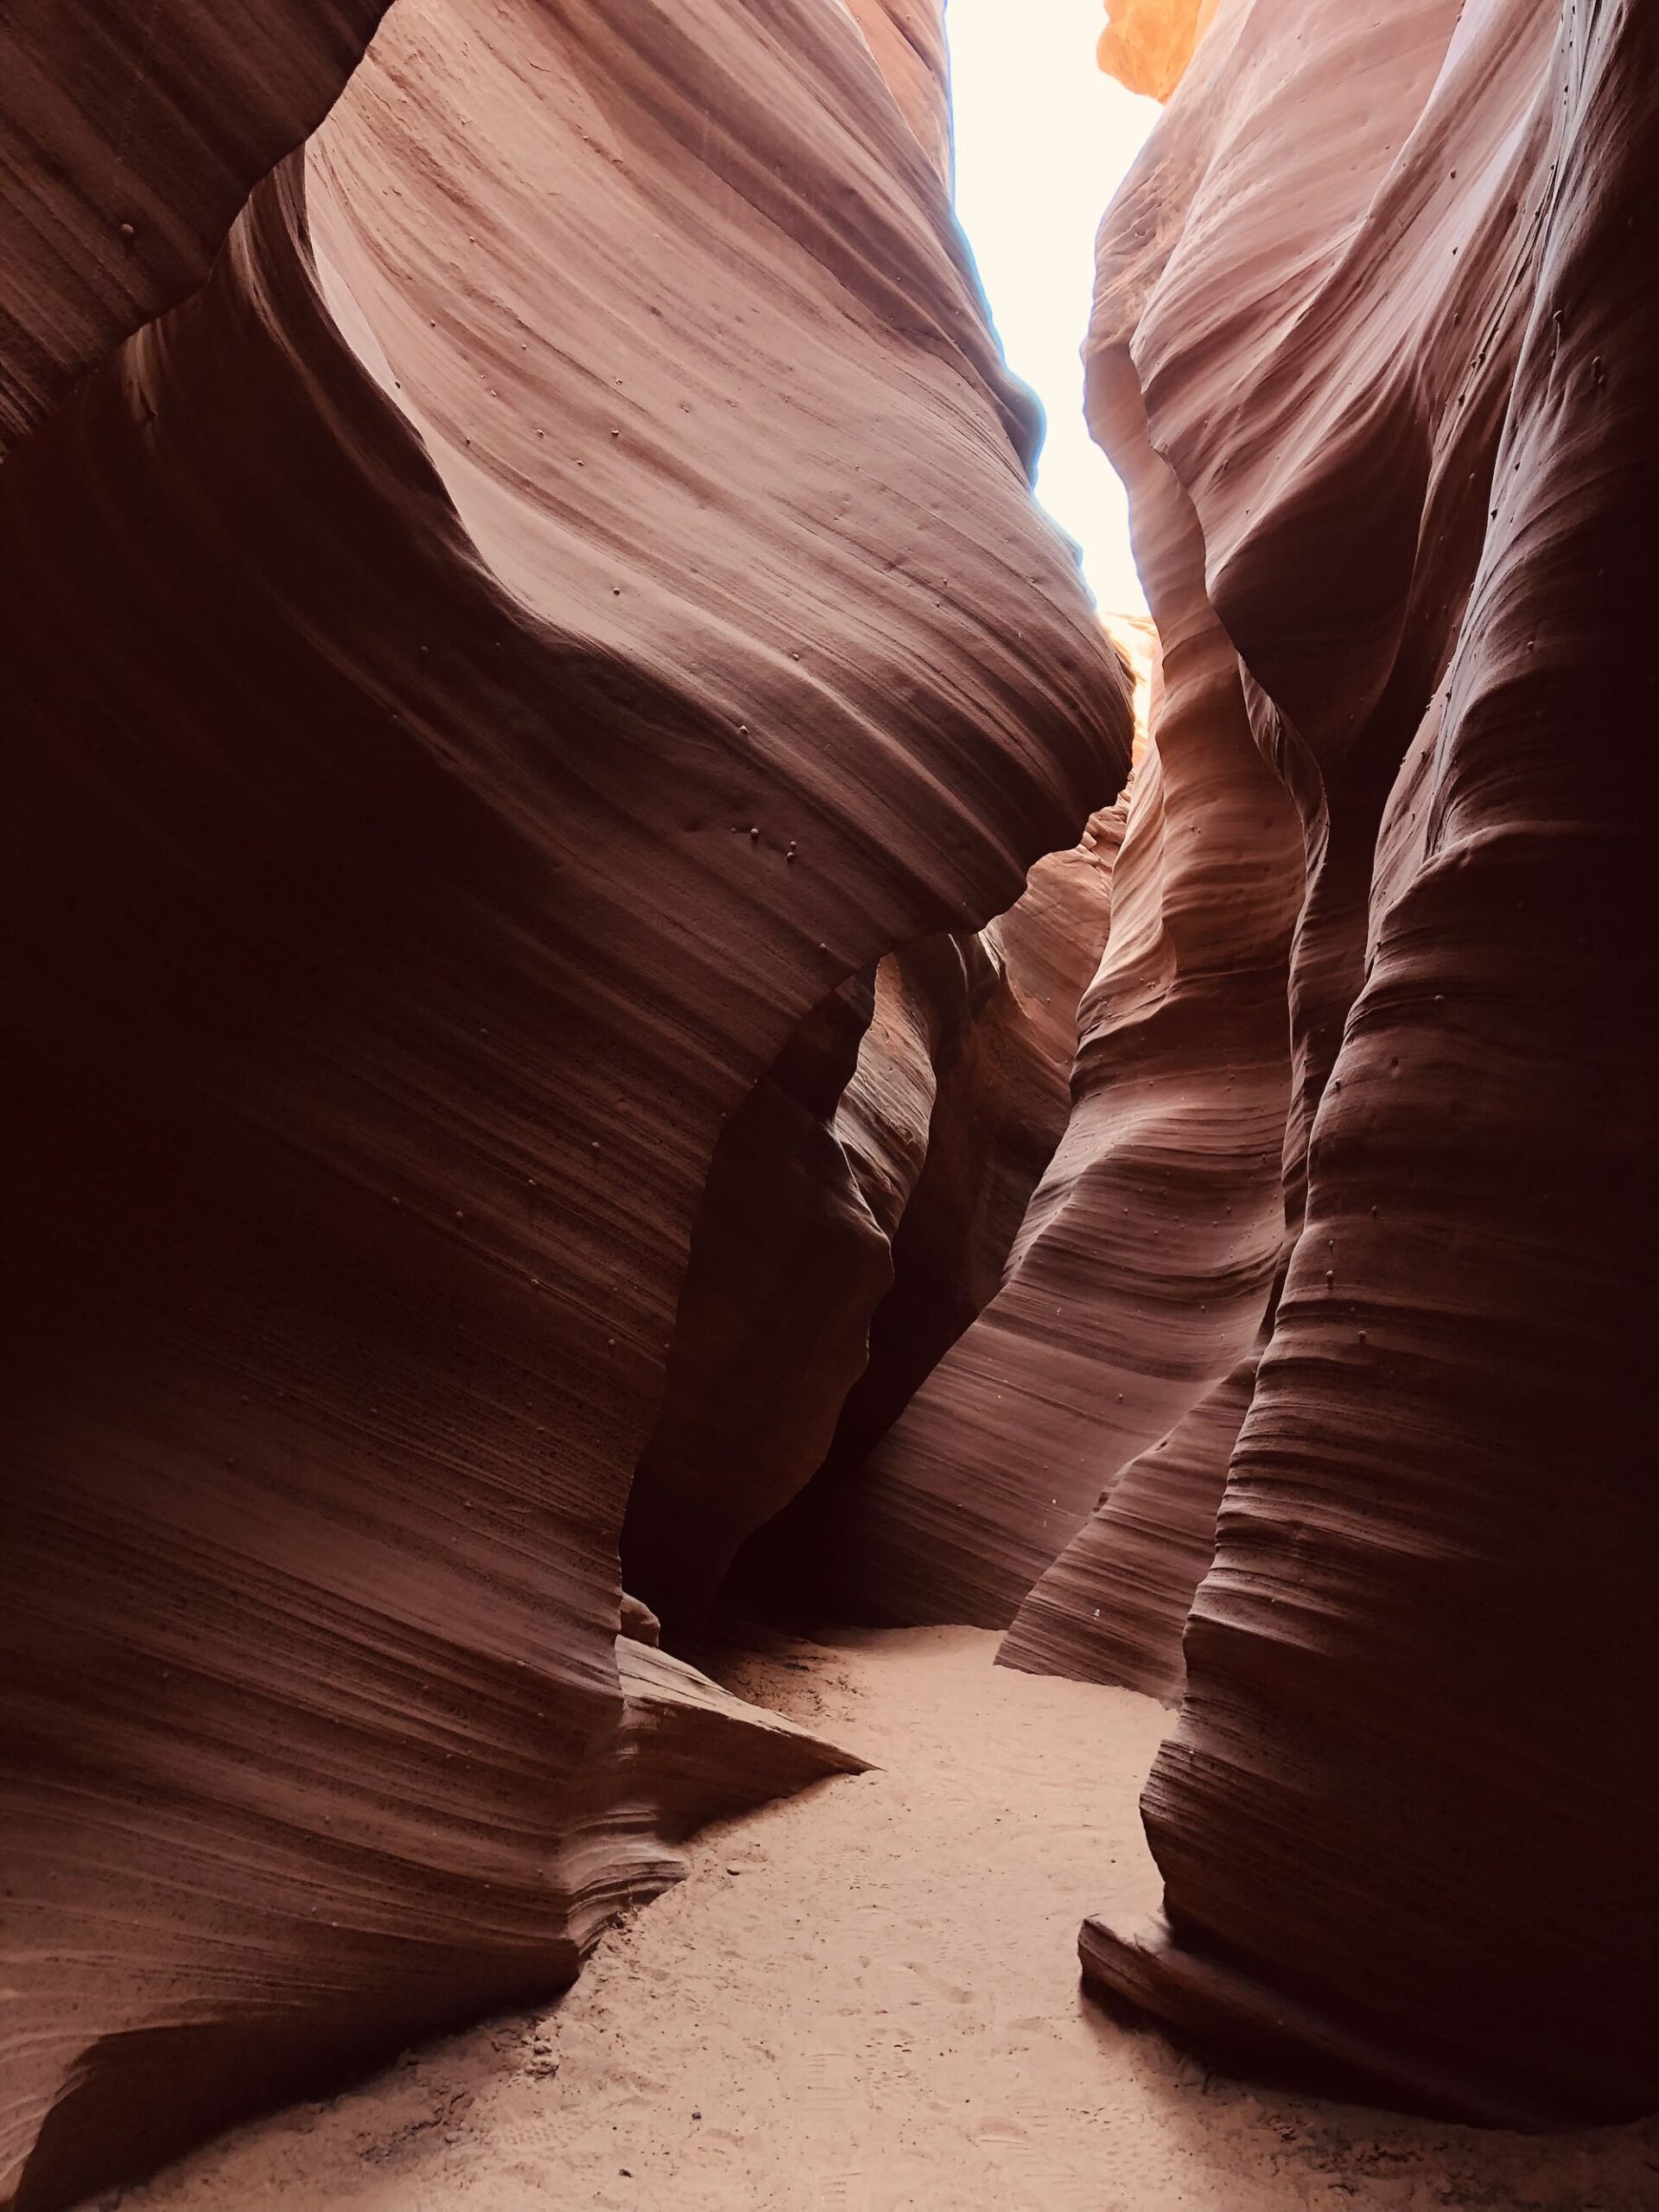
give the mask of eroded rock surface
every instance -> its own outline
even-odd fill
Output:
[[[1122,1686],[1178,1704],[1185,1682],[1182,1639],[1195,1592],[1214,1557],[1217,1516],[1230,1460],[1254,1389],[1259,1355],[1252,1351],[1158,1441],[1120,1471],[1094,1512],[1027,1595],[999,1651],[999,1662],[1031,1672]]]
[[[252,186],[321,120],[373,35],[388,0],[250,0],[231,10],[156,0],[139,10],[109,6],[102,0],[9,0],[0,33],[0,457],[54,407],[73,383],[130,333],[198,283]]]
[[[860,1608],[879,1620],[1009,1626],[1027,1592],[1083,1525],[1127,1462],[1154,1443],[1228,1373],[1252,1344],[1284,1246],[1281,1165],[1289,1077],[1286,974],[1304,879],[1302,839],[1292,799],[1255,743],[1236,658],[1205,594],[1202,543],[1189,503],[1151,442],[1128,364],[1090,391],[1095,426],[1131,488],[1136,553],[1163,647],[1151,738],[1129,791],[1104,958],[1083,1001],[1070,1122],[1020,1227],[1000,1291],[930,1375],[847,1489],[841,1542]]]
[[[323,130],[253,196],[203,288],[104,359],[0,471],[0,677],[16,749],[0,878],[14,1088],[4,1625],[7,1995],[0,2018],[0,2191],[37,2210],[148,2158],[247,2098],[332,2075],[419,2029],[558,1986],[607,1902],[647,1882],[660,1780],[603,1781],[626,1708],[618,1668],[617,1527],[656,1407],[691,1225],[720,1132],[812,1007],[898,944],[982,925],[1122,782],[1128,707],[1066,549],[1028,501],[1029,404],[1003,372],[937,173],[840,8],[402,0]],[[722,1707],[721,1789],[744,1759],[785,1786],[830,1755],[742,1749]],[[673,1818],[720,1796],[699,1751]]]
[[[1521,2125],[1615,2119],[1659,2103],[1652,2006],[1656,1824],[1643,1742],[1655,1652],[1650,1408],[1653,1046],[1654,933],[1642,906],[1655,822],[1647,610],[1659,335],[1650,262],[1659,126],[1659,28],[1650,12],[1611,3],[1422,0],[1384,10],[1227,0],[1103,230],[1094,344],[1101,377],[1134,370],[1155,442],[1193,505],[1211,604],[1239,654],[1253,727],[1298,802],[1309,881],[1290,975],[1295,1084],[1286,1160],[1294,1251],[1186,1636],[1187,1699],[1143,1800],[1166,1897],[1157,1927],[1085,1926],[1084,1973],[1222,2050],[1473,2118]]]
[[[923,1166],[893,1242],[893,1285],[871,1319],[868,1363],[843,1406],[828,1457],[795,1503],[758,1533],[740,1560],[733,1592],[745,1605],[788,1616],[890,1619],[893,1611],[872,1519],[885,1502],[880,1441],[943,1357],[999,1292],[1020,1224],[1066,1122],[1081,989],[1109,927],[1113,873],[1123,826],[1119,805],[1096,816],[1081,846],[1038,864],[1022,900],[976,939],[944,938],[909,949],[894,961],[915,1020],[930,1039],[938,1072]]]
[[[743,1540],[766,1528],[739,1578],[741,1602],[779,1609],[856,1604],[857,1572],[842,1580],[837,1552],[840,1486],[938,1357],[994,1293],[1027,1203],[1065,1122],[1078,999],[1108,931],[1116,815],[1097,815],[1079,846],[1038,862],[1019,901],[981,933],[932,937],[885,958],[857,1014],[840,998],[815,1011],[722,1135],[696,1225],[662,1410],[630,1494],[623,1567],[677,1626],[702,1623]]]
[[[662,1406],[630,1490],[622,1541],[622,1570],[676,1629],[702,1627],[739,1544],[803,1486],[829,1446],[844,1395],[864,1366],[871,1315],[891,1283],[890,1240],[924,1152],[933,1071],[925,1055],[881,1052],[894,1027],[890,1007],[874,1030],[877,986],[863,981],[816,1008],[721,1134],[693,1230],[690,1264],[680,1296]],[[856,1069],[881,1053],[887,1083],[865,1088],[864,1148],[848,1144],[839,1126]]]
[[[847,6],[864,33],[873,55],[904,116],[943,180],[950,181],[953,164],[949,66],[944,0],[846,0]]]

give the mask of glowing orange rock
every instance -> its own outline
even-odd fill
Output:
[[[1166,101],[1181,79],[1198,41],[1216,11],[1217,0],[1107,0],[1107,22],[1096,48],[1099,67],[1133,92]]]

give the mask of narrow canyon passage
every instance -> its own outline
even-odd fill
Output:
[[[0,35],[0,1010],[10,1079],[0,1119],[0,2212],[1659,2212],[1659,1491],[1652,1452],[1659,1103],[1655,505],[1659,479],[1659,0],[12,0]]]
[[[139,2212],[1379,2212],[1470,2207],[1486,2212],[1644,2212],[1659,2176],[1659,2137],[1650,2129],[1546,2139],[1485,2133],[1251,2089],[1112,2019],[1080,1994],[1074,1961],[1077,1921],[1089,1909],[1133,1916],[1156,1904],[1160,1886],[1140,1824],[1137,1794],[1168,1719],[1161,1705],[1135,1694],[994,1668],[995,1634],[938,1628],[837,1633],[830,1644],[780,1643],[719,1668],[729,1686],[860,1751],[875,1764],[699,1837],[687,1881],[612,1928],[563,2002],[416,2051],[389,2073],[327,2102],[294,2108],[218,2140],[155,2180],[100,2202]]]

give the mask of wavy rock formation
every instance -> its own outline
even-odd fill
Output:
[[[953,139],[950,96],[950,72],[944,16],[945,0],[845,0],[905,118],[944,181],[949,186],[953,172]]]
[[[1177,1704],[1185,1686],[1182,1638],[1193,1597],[1214,1556],[1217,1516],[1230,1459],[1253,1393],[1259,1355],[1253,1351],[1155,1445],[1122,1470],[1094,1513],[1027,1595],[999,1650],[998,1662],[1028,1671],[1126,1687]]]
[[[1659,1657],[1649,1588],[1658,1547],[1648,1437],[1655,1093],[1653,930],[1639,906],[1655,841],[1647,607],[1659,339],[1649,247],[1659,148],[1659,22],[1618,0],[1419,0],[1387,11],[1230,0],[1103,229],[1095,342],[1113,375],[1131,361],[1153,433],[1198,518],[1210,599],[1239,652],[1256,731],[1299,802],[1310,878],[1291,980],[1297,1084],[1287,1157],[1297,1243],[1186,1637],[1187,1699],[1143,1800],[1167,1902],[1152,1929],[1084,1925],[1085,1974],[1210,2044],[1466,2117],[1514,2125],[1611,2120],[1659,2103],[1652,1902],[1659,1872],[1651,1780],[1640,1754]]]
[[[740,1543],[803,1486],[827,1450],[844,1395],[864,1366],[870,1316],[891,1283],[890,1239],[921,1163],[933,1070],[888,1006],[874,1027],[876,990],[866,984],[816,1008],[722,1133],[697,1213],[657,1423],[633,1477],[622,1537],[622,1573],[677,1630],[700,1628]],[[880,1060],[884,1080],[849,1105],[856,1070]],[[843,1109],[857,1118],[865,1145],[855,1147],[842,1134]]]
[[[1188,501],[1150,443],[1131,376],[1091,389],[1095,427],[1131,488],[1135,550],[1162,645],[1157,715],[1131,789],[1104,959],[1083,1001],[1070,1122],[1021,1226],[1001,1290],[930,1376],[845,1490],[836,1542],[854,1605],[878,1620],[1005,1626],[1120,1473],[1224,1377],[1253,1343],[1283,1245],[1281,1164],[1288,1078],[1285,977],[1305,874],[1295,809],[1255,743],[1235,654],[1205,594],[1202,543]]]
[[[0,680],[16,743],[0,878],[14,1089],[3,1625],[7,1989],[0,2024],[0,2195],[37,2209],[138,2164],[244,2099],[341,2069],[425,2025],[557,1986],[618,1885],[637,1890],[648,1775],[597,1787],[627,1716],[616,1656],[618,1523],[654,1411],[692,1221],[720,1132],[811,1007],[897,944],[983,922],[1122,781],[1128,706],[1065,547],[1028,502],[1029,409],[1001,366],[941,186],[845,13],[804,0],[753,10],[709,0],[402,0],[321,133],[253,195],[205,286],[99,365],[0,471]]]
[[[1444,448],[1408,621],[1400,635],[1352,597],[1372,590],[1385,544],[1408,540],[1414,508],[1367,545],[1358,569],[1330,538],[1332,524],[1362,510],[1382,529],[1374,459],[1342,441],[1341,397],[1308,369],[1300,310],[1328,278],[1338,300],[1362,301],[1367,328],[1358,368],[1382,387],[1370,395],[1389,438],[1418,396],[1416,344],[1427,294],[1422,276],[1444,243],[1395,219],[1398,281],[1377,288],[1340,262],[1341,224],[1357,221],[1446,42],[1448,11],[1420,8],[1404,19],[1336,28],[1341,67],[1274,68],[1277,17],[1258,13],[1244,32],[1230,15],[1182,96],[1201,121],[1154,137],[1103,231],[1087,381],[1090,423],[1129,486],[1137,549],[1149,575],[1166,584],[1173,566],[1185,581],[1186,620],[1210,627],[1217,680],[1292,798],[1302,827],[1300,861],[1281,855],[1287,914],[1301,902],[1288,983],[1294,1090],[1285,1155],[1286,1213],[1294,1233],[1305,1200],[1306,1133],[1363,963],[1366,893],[1382,810],[1466,590],[1474,540],[1446,518],[1459,486],[1489,480],[1497,420],[1490,402],[1469,409],[1443,374],[1427,394]],[[1041,1632],[1010,1643],[1010,1660],[1109,1679],[1136,1624],[1119,1616],[1109,1564],[1117,1516],[1078,1529],[1076,1551],[1045,1588]],[[1275,558],[1313,564],[1319,578],[1295,609],[1227,597],[1205,531],[1217,499],[1236,527],[1268,512],[1261,472],[1288,458],[1311,485],[1337,467],[1350,473],[1309,524],[1301,486],[1262,533],[1313,528],[1314,543],[1275,546]],[[1224,417],[1194,378],[1188,327],[1160,314],[1159,288],[1173,259],[1183,283],[1177,213],[1221,226],[1208,255],[1227,291],[1214,341],[1235,348],[1241,414]],[[1271,181],[1274,213],[1293,205],[1302,228],[1232,219],[1229,194],[1260,200],[1269,186],[1246,129],[1235,156],[1224,138],[1208,178],[1194,164],[1192,148],[1219,114],[1236,125],[1249,84],[1275,113],[1317,112],[1323,134]],[[1476,289],[1447,311],[1468,355],[1494,346],[1514,313],[1513,254],[1483,255],[1470,264]],[[1382,56],[1394,99],[1374,99],[1367,116],[1370,156],[1344,166],[1338,198],[1322,180],[1323,147],[1340,137],[1351,82],[1371,82]],[[1298,651],[1309,605],[1324,598],[1332,633],[1347,643],[1352,666],[1323,672],[1317,702],[1281,637],[1288,614]],[[1510,40],[1485,98],[1501,102],[1537,59],[1535,47]],[[1211,849],[1186,868],[1224,921],[1231,893]],[[1422,470],[1408,462],[1386,488],[1409,501],[1421,487]],[[1300,709],[1294,721],[1256,679],[1265,666]],[[1511,171],[1500,162],[1480,188],[1489,201],[1510,191]],[[1282,35],[1293,51],[1312,51],[1302,17]],[[1200,1517],[1210,1510],[1211,1488],[1201,1481],[1191,1508]],[[1099,1471],[1109,1494],[1121,1468],[1115,1453]],[[1281,987],[1260,1018],[1282,1025]],[[1265,281],[1264,238],[1280,255]],[[1319,256],[1327,220],[1340,243]],[[1195,508],[1187,471],[1209,505]]]
[[[591,1805],[594,1824],[606,1833],[601,1853],[610,1894],[588,1888],[582,1938],[588,1942],[616,1910],[683,1878],[685,1862],[673,1847],[712,1820],[728,1819],[832,1775],[868,1771],[869,1762],[777,1714],[734,1696],[682,1661],[635,1636],[624,1636],[615,1645],[622,1707],[614,1731],[594,1753],[578,1779],[569,1854],[582,1851],[581,1800]],[[625,1834],[628,1845],[620,1853],[612,1836]]]
[[[868,1359],[843,1406],[829,1453],[794,1503],[756,1535],[740,1560],[731,1593],[745,1608],[782,1618],[867,1616],[872,1610],[861,1502],[869,1454],[938,1362],[996,1293],[1027,1207],[1065,1125],[1080,995],[1108,934],[1113,871],[1123,826],[1121,805],[1096,814],[1078,848],[1039,861],[1015,906],[974,938],[940,938],[906,950],[890,962],[912,1036],[925,1039],[934,1076],[921,1170],[892,1240],[892,1286],[868,1320]]]
[[[874,1319],[868,1367],[844,1414],[834,1454],[837,1467],[856,1467],[942,1357],[996,1293],[1027,1207],[1066,1123],[1080,1001],[1110,927],[1113,873],[1123,831],[1121,806],[1097,813],[1078,847],[1039,862],[1020,901],[974,940],[946,940],[908,949],[895,959],[926,1032],[935,1038],[936,1091],[922,1172],[895,1238],[893,1287]]]
[[[1199,38],[1216,15],[1218,0],[1106,0],[1107,25],[1098,38],[1097,56],[1101,68],[1133,92],[1166,101],[1185,73]]]
[[[631,1491],[623,1542],[623,1572],[677,1628],[701,1624],[740,1546],[813,1483],[812,1502],[762,1542],[740,1579],[746,1603],[826,1603],[835,1586],[831,1500],[847,1455],[864,1456],[863,1425],[893,1414],[994,1291],[1027,1205],[1065,1123],[1077,999],[1106,937],[1115,840],[1103,812],[1077,847],[1038,862],[1019,901],[979,934],[925,939],[880,963],[865,1033],[842,999],[816,1010],[722,1135],[697,1217],[660,1415]]]
[[[198,284],[252,186],[322,121],[383,16],[388,0],[251,0],[226,12],[160,0],[137,12],[91,0],[10,0],[0,30],[0,458],[51,410],[72,385],[125,337]]]

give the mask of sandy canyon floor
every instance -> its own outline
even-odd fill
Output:
[[[1078,1997],[1074,1937],[1084,1911],[1154,1904],[1158,1885],[1136,1815],[1137,1792],[1166,1721],[1161,1707],[1136,1695],[994,1669],[995,1635],[963,1630],[841,1634],[832,1644],[779,1644],[724,1665],[729,1686],[833,1734],[880,1764],[698,1840],[688,1881],[608,1932],[575,1990],[537,2018],[505,2019],[414,2053],[385,2075],[325,2104],[295,2108],[221,2139],[147,2185],[99,2200],[130,2212],[1356,2212],[1468,2206],[1498,2212],[1645,2212],[1659,2202],[1659,2126],[1554,2139],[1494,2135],[1254,2090],[1206,2072],[1154,2035],[1118,2026]]]

